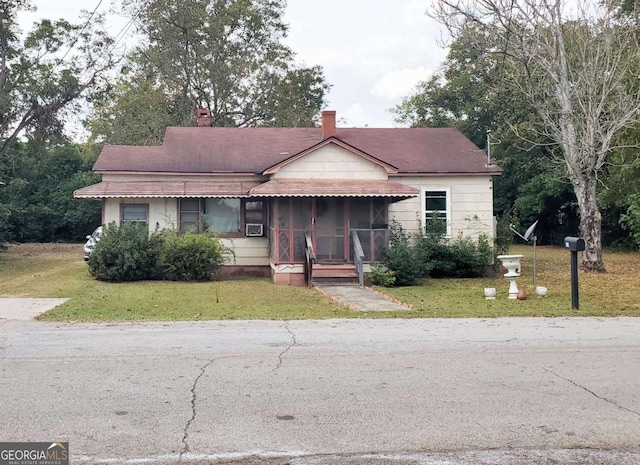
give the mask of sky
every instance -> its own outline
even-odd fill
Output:
[[[390,110],[409,94],[418,82],[429,78],[445,58],[446,52],[441,46],[444,30],[439,24],[425,14],[431,0],[288,0],[284,18],[290,29],[285,42],[296,54],[297,63],[309,66],[323,66],[326,80],[332,87],[329,93],[327,109],[337,111],[338,127],[398,127]],[[81,9],[93,10],[100,2],[99,11],[108,13],[112,0],[31,0],[38,11],[26,14],[20,19],[24,29],[39,17],[54,19],[62,17],[72,22],[80,23],[79,14]],[[126,22],[112,13],[107,15],[113,36],[117,34]]]

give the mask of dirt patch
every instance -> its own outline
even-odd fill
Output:
[[[79,243],[12,243],[7,245],[7,250],[0,253],[5,254],[7,258],[14,258],[18,259],[23,258],[37,257],[41,259],[59,259],[69,257],[76,256],[82,259],[83,249],[83,244]]]

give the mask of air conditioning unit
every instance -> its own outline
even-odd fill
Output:
[[[263,236],[263,224],[257,224],[249,223],[245,225],[245,235],[249,237],[252,237]]]

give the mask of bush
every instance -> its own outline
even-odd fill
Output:
[[[385,264],[395,275],[395,285],[402,286],[412,285],[417,278],[468,278],[481,277],[485,275],[494,258],[494,249],[488,236],[481,234],[477,240],[460,235],[456,240],[451,241],[446,238],[446,224],[434,217],[434,221],[428,221],[429,227],[422,235],[416,235],[413,246],[408,234],[394,219],[390,226],[390,246],[385,255]]]
[[[210,280],[223,264],[230,252],[227,248],[223,246],[219,239],[208,234],[201,234],[189,232],[183,235],[178,235],[175,231],[165,230],[160,235],[161,240],[159,266],[161,276],[170,280]]]
[[[449,250],[452,262],[455,265],[453,270],[449,270],[448,277],[469,278],[481,277],[485,275],[487,266],[491,265],[493,257],[493,250],[486,235],[481,235],[476,242],[470,238],[461,236],[449,246]]]
[[[411,286],[420,275],[420,267],[416,257],[414,249],[411,245],[409,236],[400,223],[393,219],[389,228],[390,237],[389,235],[390,245],[385,254],[385,264],[395,275],[395,286]]]
[[[114,282],[132,281],[148,279],[154,276],[159,247],[158,236],[153,234],[150,238],[146,224],[131,222],[125,222],[120,225],[113,223],[106,226],[101,237],[89,258],[88,264],[90,274],[100,280]]]
[[[630,196],[626,213],[621,216],[620,222],[625,229],[628,230],[636,245],[640,250],[640,194],[635,194]]]
[[[396,279],[394,271],[385,268],[382,264],[375,262],[370,263],[371,271],[368,276],[372,284],[376,285],[380,285],[386,287],[392,287],[395,283]]]
[[[451,274],[455,266],[451,256],[446,237],[446,223],[438,218],[434,217],[429,220],[428,225],[423,234],[416,237],[415,244],[415,255],[420,268],[420,276],[424,278],[429,277],[440,277],[439,275],[445,276]]]

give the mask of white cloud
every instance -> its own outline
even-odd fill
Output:
[[[426,80],[433,72],[427,69],[423,66],[411,69],[405,69],[390,71],[384,74],[381,78],[376,81],[371,90],[372,95],[384,98],[390,100],[394,100],[408,95],[414,88],[418,82]]]
[[[286,42],[297,54],[298,60],[308,66],[319,65],[324,68],[326,80],[333,86],[328,96],[329,108],[337,111],[338,118],[345,116],[348,126],[394,127],[393,116],[388,110],[396,106],[401,98],[409,94],[416,83],[429,77],[444,59],[446,52],[439,45],[444,28],[425,14],[429,2],[424,0],[324,0],[317,2],[306,0],[288,0],[285,20],[290,26],[290,33]]]

